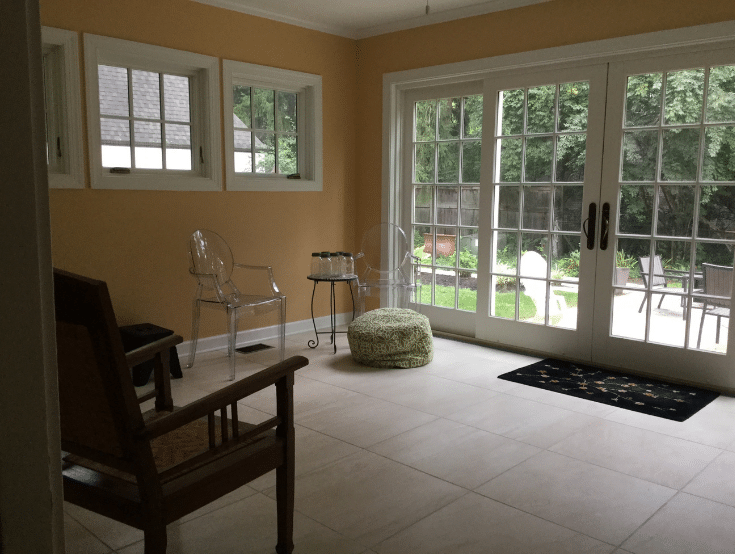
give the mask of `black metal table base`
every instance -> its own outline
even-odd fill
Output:
[[[336,331],[336,312],[335,283],[340,282],[344,282],[348,283],[351,295],[352,303],[352,316],[354,321],[355,315],[355,301],[352,289],[352,282],[357,280],[356,276],[349,277],[327,278],[321,278],[308,275],[308,279],[314,281],[311,302],[311,314],[316,340],[309,340],[307,344],[312,349],[316,348],[319,344],[319,334],[325,334],[330,335],[330,344],[334,344],[334,354],[337,350],[336,339],[336,333],[346,333],[346,331]],[[330,282],[330,329],[325,331],[317,331],[313,309],[316,286],[320,282]]]

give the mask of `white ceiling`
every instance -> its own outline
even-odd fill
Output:
[[[546,0],[428,0],[430,11],[426,14],[427,0],[194,0],[203,3],[354,39],[358,39],[410,28],[550,1]]]

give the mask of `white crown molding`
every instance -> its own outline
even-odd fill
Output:
[[[480,15],[522,7],[547,2],[551,0],[489,0],[485,2],[464,7],[433,12],[429,14],[377,25],[360,28],[352,26],[337,25],[315,20],[294,17],[289,15],[246,5],[246,0],[193,0],[200,3],[231,10],[288,24],[357,40],[388,33]]]

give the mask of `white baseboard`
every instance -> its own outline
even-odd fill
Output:
[[[278,325],[249,330],[239,331],[237,335],[236,343],[239,347],[277,339]],[[308,332],[314,333],[314,322],[319,332],[330,329],[330,316],[315,318],[313,324],[311,319],[297,321],[286,324],[286,336]],[[197,354],[216,350],[223,350],[227,348],[227,334],[222,334],[215,336],[199,338],[197,342]],[[188,357],[191,347],[191,341],[185,341],[177,346],[177,353],[180,358]],[[352,319],[352,312],[336,314],[336,326],[348,325]]]

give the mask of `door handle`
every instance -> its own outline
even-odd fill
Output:
[[[602,205],[601,222],[600,247],[601,250],[606,250],[608,246],[609,234],[610,206],[607,202]]]
[[[588,218],[583,222],[582,227],[583,232],[587,239],[587,246],[588,250],[593,250],[595,247],[596,214],[596,203],[591,203],[589,206]]]

